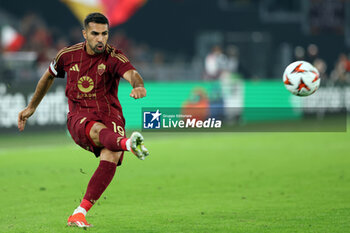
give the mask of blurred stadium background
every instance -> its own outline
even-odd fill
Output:
[[[232,124],[286,120],[299,120],[311,114],[319,119],[329,112],[350,111],[350,2],[342,0],[203,0],[117,0],[113,1],[101,0],[82,1],[77,0],[0,1],[0,167],[3,175],[1,200],[8,199],[8,205],[20,201],[14,198],[18,194],[5,174],[11,174],[11,164],[22,160],[10,160],[27,152],[45,159],[40,153],[49,153],[47,149],[38,152],[36,146],[44,144],[66,154],[65,158],[79,154],[66,132],[67,103],[64,92],[65,80],[57,80],[31,119],[25,133],[19,134],[17,130],[17,114],[28,102],[42,73],[61,48],[82,41],[81,28],[81,17],[92,11],[103,11],[111,20],[110,43],[123,51],[145,79],[148,97],[134,102],[128,95],[131,89],[126,82],[122,82],[119,89],[119,95],[127,122],[127,129],[140,129],[142,122],[141,107],[223,107],[223,116]],[[210,140],[210,135],[191,134],[185,137],[189,144],[168,153],[185,160],[185,156],[194,156],[187,165],[179,164],[190,170],[195,166],[214,166],[206,162],[212,159],[210,152],[224,154],[222,162],[211,168],[212,177],[246,177],[241,181],[227,181],[232,190],[224,187],[226,182],[212,182],[206,173],[195,170],[192,176],[182,168],[183,177],[175,172],[178,167],[168,168],[175,173],[164,175],[165,179],[177,177],[180,187],[187,192],[186,182],[199,190],[194,196],[200,201],[205,188],[201,189],[194,182],[201,181],[200,176],[207,178],[214,194],[214,188],[223,193],[227,201],[217,210],[218,215],[205,220],[207,225],[217,220],[224,225],[203,226],[196,228],[181,224],[185,220],[172,216],[175,223],[182,226],[181,231],[169,220],[170,229],[153,228],[140,219],[147,232],[232,232],[233,227],[239,232],[271,232],[289,232],[308,232],[312,224],[320,226],[314,232],[346,232],[342,227],[349,226],[349,204],[344,203],[349,194],[349,172],[344,168],[349,165],[346,126],[346,119],[335,117],[330,125],[341,122],[341,127],[319,130],[342,132],[335,134],[322,133],[308,134],[242,134],[219,134]],[[294,60],[304,60],[313,64],[321,73],[321,88],[312,96],[305,98],[295,97],[285,90],[282,81],[283,69]],[[149,133],[149,142],[153,146],[154,170],[147,169],[155,178],[154,185],[165,184],[158,178],[167,166],[167,161],[178,163],[169,156],[169,160],[155,159],[166,154],[173,140],[180,146],[182,134],[165,134],[169,141],[161,134]],[[280,174],[293,177],[290,201],[296,204],[292,207],[288,204],[277,199],[275,209],[268,205],[253,209],[275,194],[282,196],[284,184],[277,183]],[[22,226],[10,217],[13,206],[7,206],[9,211],[0,215],[5,221],[0,227],[0,232],[19,232]],[[294,109],[301,108],[306,112],[275,115],[258,114],[240,109],[258,108],[268,111],[273,108]],[[22,178],[29,174],[23,159],[21,167],[14,175],[23,190],[26,186]],[[251,182],[260,188],[275,187],[259,197],[259,190],[246,187]],[[273,215],[263,211],[270,208],[272,212],[281,207],[290,212],[290,216],[286,213]],[[192,147],[191,140],[202,145],[202,149],[190,150],[192,154],[182,152]],[[302,205],[303,215],[315,217],[305,220],[294,218]],[[60,208],[60,220],[63,225],[69,208]],[[203,203],[198,200],[197,205],[216,213],[203,198]],[[80,166],[92,173],[96,161]],[[133,175],[127,181],[138,183],[135,169],[130,168]],[[321,206],[328,202],[328,213],[324,215],[312,212],[323,213]],[[42,172],[32,178],[37,179],[46,175],[44,168],[36,168]],[[280,219],[287,228],[272,223],[274,218]],[[214,148],[208,147],[216,137],[221,140]],[[58,167],[66,166],[56,158],[50,157]],[[40,186],[33,193],[49,190],[49,181],[46,188]],[[120,232],[140,232],[129,226]],[[258,195],[253,202],[248,202],[251,192]],[[270,128],[270,122],[261,131],[279,131]],[[141,176],[148,176],[142,172],[143,167],[135,164]],[[170,196],[175,200],[182,201],[181,194]],[[267,180],[254,180],[263,174],[267,175]],[[324,191],[326,187],[337,189],[336,193]],[[329,200],[318,195],[323,192],[331,196]],[[153,212],[162,221],[163,212]],[[289,145],[300,145],[292,153]],[[334,222],[338,223],[338,228],[328,229]],[[313,186],[315,192],[301,190]],[[219,197],[207,195],[210,202]],[[80,184],[79,191],[84,192],[85,184]],[[231,164],[242,163],[240,170]],[[329,170],[318,177],[317,171]],[[38,232],[36,224],[29,232]],[[208,213],[198,209],[200,216]],[[236,217],[246,210],[243,218]],[[328,162],[329,155],[333,155],[332,162]],[[67,174],[75,174],[72,167]],[[244,228],[246,223],[251,224],[251,228]],[[234,193],[243,189],[245,194]],[[244,200],[251,205],[239,204]],[[278,157],[284,153],[286,160]],[[29,161],[28,166],[37,167]],[[147,192],[145,186],[140,192]],[[313,162],[322,159],[314,166]],[[228,213],[231,208],[236,212]],[[65,183],[64,179],[57,182]],[[86,154],[80,158],[86,159]],[[325,178],[324,183],[319,180]]]
[[[123,50],[128,56],[147,82],[150,95],[148,101],[139,101],[137,108],[124,108],[128,127],[136,128],[140,127],[140,107],[144,105],[162,107],[180,107],[189,102],[194,106],[247,107],[282,107],[315,106],[325,108],[349,108],[350,61],[348,57],[350,42],[350,32],[349,19],[350,5],[348,1],[333,0],[287,1],[268,0],[262,1],[243,0],[193,1],[172,0],[166,1],[147,1],[143,0],[127,1],[90,1],[67,0],[63,1],[50,1],[20,2],[20,8],[17,1],[3,2],[0,9],[1,26],[0,99],[0,128],[2,132],[15,131],[17,111],[24,107],[34,89],[36,82],[47,67],[50,61],[61,48],[82,41],[80,20],[89,12],[96,10],[107,11],[111,22],[110,43]],[[285,91],[280,81],[284,68],[294,60],[306,60],[315,65],[321,73],[321,90],[309,98],[295,98]],[[48,98],[45,99],[31,123],[37,129],[65,126],[64,81],[57,81]],[[132,103],[125,93],[129,91],[128,85],[121,87],[120,99],[125,106]],[[226,119],[232,119],[241,114],[225,111]],[[170,82],[175,85],[165,85]]]

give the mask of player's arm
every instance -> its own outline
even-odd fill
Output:
[[[52,76],[48,70],[46,70],[46,71],[41,78],[38,83],[36,89],[32,98],[30,102],[27,107],[20,112],[18,116],[18,127],[20,131],[23,131],[25,127],[27,119],[33,114],[43,98],[48,91],[52,85],[54,81],[54,77]]]
[[[131,69],[133,70],[128,70],[128,71],[124,73],[123,78],[129,82],[133,88],[130,94],[130,97],[137,99],[142,98],[146,96],[146,90],[144,87],[144,83],[142,78],[139,73],[135,70]]]

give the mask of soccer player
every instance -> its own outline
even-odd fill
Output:
[[[143,136],[137,132],[133,132],[129,139],[125,136],[125,120],[123,116],[122,109],[117,96],[118,86],[121,77],[128,81],[133,87],[129,97],[137,99],[147,96],[142,78],[132,65],[126,56],[119,50],[107,44],[109,33],[109,23],[107,18],[99,13],[91,13],[85,19],[83,33],[85,41],[63,49],[59,52],[39,81],[34,94],[28,106],[18,114],[18,129],[23,132],[27,120],[34,112],[56,78],[67,78],[66,95],[68,99],[69,111],[67,118],[67,127],[74,141],[81,147],[94,153],[96,157],[100,157],[100,163],[90,180],[83,200],[68,219],[68,226],[88,227],[92,226],[86,220],[85,215],[100,197],[110,183],[118,166],[122,163],[124,151],[130,151],[140,159],[144,159],[149,153],[144,144]]]

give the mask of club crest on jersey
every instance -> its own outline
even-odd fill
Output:
[[[102,63],[98,65],[98,67],[97,71],[100,76],[105,72],[106,66],[106,65]]]
[[[81,92],[86,93],[90,92],[94,87],[94,84],[93,80],[89,77],[87,76],[83,76],[78,80],[77,85],[78,87]]]

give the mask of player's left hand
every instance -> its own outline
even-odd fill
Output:
[[[146,89],[143,87],[135,87],[137,88],[133,88],[130,94],[130,98],[131,97],[135,99],[137,99],[142,98],[146,96]]]

